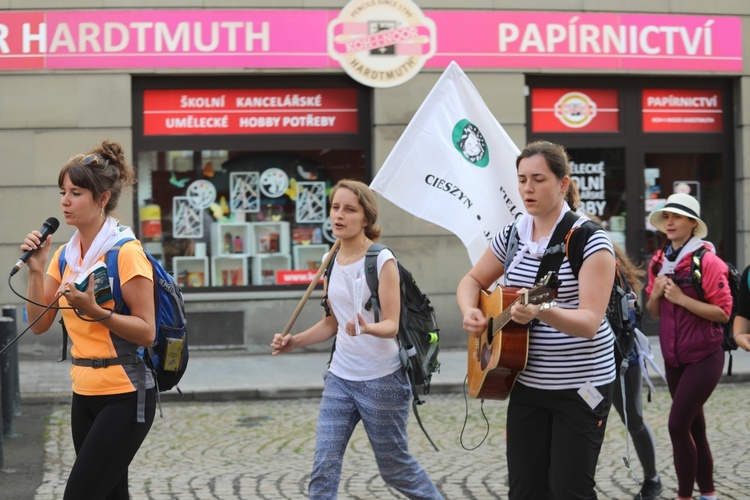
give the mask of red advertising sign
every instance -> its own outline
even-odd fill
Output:
[[[317,270],[278,270],[276,273],[276,285],[284,285],[307,284],[311,283],[315,277]],[[319,279],[319,283],[323,283],[323,275]]]
[[[722,90],[690,89],[644,89],[642,93],[643,132],[690,132],[694,133],[717,132],[723,132]]]
[[[348,88],[328,88],[324,89],[176,89],[144,91],[144,136],[160,135],[306,134],[356,133],[358,128],[357,98],[356,89]]]
[[[619,132],[619,118],[618,93],[616,89],[572,89],[550,88],[536,88],[531,90],[532,126],[532,132]]]

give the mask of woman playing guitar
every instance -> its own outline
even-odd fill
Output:
[[[612,243],[604,230],[598,230],[591,235],[585,245],[582,263],[577,280],[566,255],[557,274],[560,281],[556,303],[526,303],[516,300],[510,308],[512,321],[521,325],[530,323],[528,360],[510,395],[507,418],[507,451],[510,499],[569,498],[596,498],[594,475],[611,403],[615,372],[613,334],[604,316],[616,271]],[[480,292],[489,289],[502,275],[506,286],[532,288],[538,280],[537,276],[546,248],[555,229],[566,213],[578,205],[578,190],[571,181],[568,154],[562,146],[544,141],[529,143],[517,158],[518,186],[526,211],[516,222],[518,250],[506,269],[505,264],[512,224],[507,226],[491,240],[489,248],[458,284],[457,301],[463,316],[463,327],[472,337],[481,337],[488,326],[488,320],[478,306]]]

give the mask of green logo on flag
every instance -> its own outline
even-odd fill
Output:
[[[462,119],[454,126],[452,134],[452,140],[455,147],[467,161],[479,167],[483,168],[487,166],[489,162],[489,151],[485,140],[477,126],[465,119]]]

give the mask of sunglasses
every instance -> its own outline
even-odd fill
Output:
[[[81,161],[81,165],[85,166],[89,166],[98,165],[96,166],[104,165],[106,160],[104,160],[96,154],[91,154],[84,157]]]

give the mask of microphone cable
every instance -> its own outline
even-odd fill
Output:
[[[51,304],[47,305],[36,302],[22,295],[15,290],[12,285],[12,276],[8,276],[8,285],[11,291],[17,296],[26,302],[33,304],[44,309],[40,315],[25,329],[19,334],[0,351],[0,356],[8,348],[21,338],[35,324],[43,317],[45,313],[51,309],[56,310],[73,310],[80,320],[87,322],[100,322],[110,317],[115,313],[114,309],[104,308],[109,313],[99,318],[90,319],[71,306],[54,306],[64,294],[59,292]]]
[[[10,347],[17,341],[39,321],[49,309],[65,309],[68,307],[62,307],[54,306],[55,303],[59,301],[63,294],[57,294],[57,296],[50,305],[46,306],[35,303],[37,302],[29,301],[30,302],[44,308],[44,311],[19,334],[4,347],[0,352],[0,356]],[[20,295],[13,290],[16,295]],[[9,282],[10,284],[10,277]]]
[[[459,441],[462,448],[467,451],[473,451],[479,448],[484,443],[488,436],[490,431],[490,423],[484,411],[484,399],[481,400],[480,409],[481,414],[486,424],[486,431],[480,442],[475,447],[467,447],[464,443],[463,439],[466,428],[468,422],[469,414],[467,388],[468,372],[462,386],[465,405],[465,418],[459,437]]]

